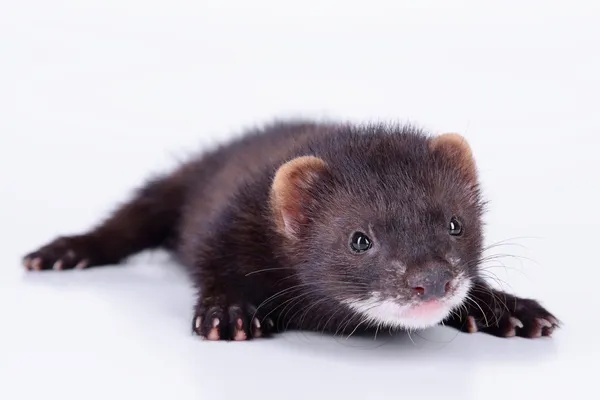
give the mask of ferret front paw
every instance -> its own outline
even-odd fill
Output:
[[[500,337],[540,338],[546,336],[551,336],[554,330],[560,326],[559,320],[536,301],[512,296],[496,291],[492,299],[491,295],[487,302],[484,296],[478,295],[479,298],[471,298],[467,307],[468,313],[461,309],[461,318],[454,317],[450,324],[466,332],[472,333],[481,332]]]
[[[73,236],[71,237],[60,237],[36,250],[26,255],[23,259],[23,265],[28,270],[45,270],[49,269],[60,270],[70,269],[74,268],[81,269],[94,265],[95,260],[92,251],[93,245],[92,240],[84,236]]]
[[[193,332],[198,335],[208,340],[214,341],[218,340],[235,341],[242,341],[262,337],[266,337],[271,334],[274,324],[270,318],[262,318],[254,306],[246,304],[240,303],[226,306],[214,305],[205,305],[199,306],[193,321]]]

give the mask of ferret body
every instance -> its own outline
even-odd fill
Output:
[[[560,322],[535,300],[519,298],[490,288],[479,272],[483,248],[482,216],[484,211],[474,157],[465,139],[454,133],[435,137],[409,126],[376,124],[364,125],[306,122],[275,122],[189,160],[171,173],[148,180],[130,199],[105,220],[86,233],[58,238],[24,257],[27,270],[86,268],[118,263],[144,249],[163,248],[172,252],[187,269],[199,293],[192,320],[193,331],[208,340],[248,340],[287,330],[298,329],[344,334],[379,329],[422,329],[442,323],[470,333],[480,331],[502,337],[520,336],[532,338],[550,335]]]

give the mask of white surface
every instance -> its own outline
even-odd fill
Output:
[[[0,6],[0,244],[0,399],[268,399],[272,398],[417,399],[484,399],[593,398],[599,355],[598,244],[600,221],[598,185],[600,33],[599,2],[500,2],[494,9],[479,2],[367,2],[361,7],[348,3],[298,2],[302,7],[256,1],[238,2],[64,1],[3,1]],[[428,340],[389,340],[379,343],[336,340],[315,335],[289,334],[270,341],[226,344],[200,342],[189,334],[193,297],[185,279],[170,262],[142,255],[135,265],[71,273],[24,275],[19,264],[20,256],[58,234],[81,231],[97,221],[145,177],[172,164],[172,158],[237,131],[245,125],[290,115],[411,120],[437,131],[461,131],[471,142],[479,163],[489,204],[487,243],[507,239],[524,247],[496,248],[507,268],[490,269],[521,295],[537,297],[566,324],[551,340],[498,339],[441,329],[421,334]]]

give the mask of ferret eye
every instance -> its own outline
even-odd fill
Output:
[[[372,242],[364,233],[360,232],[355,232],[352,237],[350,245],[353,251],[360,253],[364,252],[368,250],[372,247]]]
[[[462,224],[454,217],[452,217],[448,226],[449,231],[450,235],[455,236],[460,236],[463,232]]]

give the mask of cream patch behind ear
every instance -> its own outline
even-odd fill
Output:
[[[312,156],[300,156],[282,165],[276,173],[272,184],[270,198],[272,211],[274,215],[278,229],[285,235],[291,238],[295,237],[298,233],[300,227],[308,221],[306,211],[309,204],[315,200],[311,197],[310,188],[327,172],[327,165],[322,159]]]
[[[457,166],[469,177],[475,181],[477,177],[477,172],[476,165],[471,148],[466,140],[462,135],[455,133],[446,133],[431,139],[431,147],[432,151],[442,153],[457,163]]]

